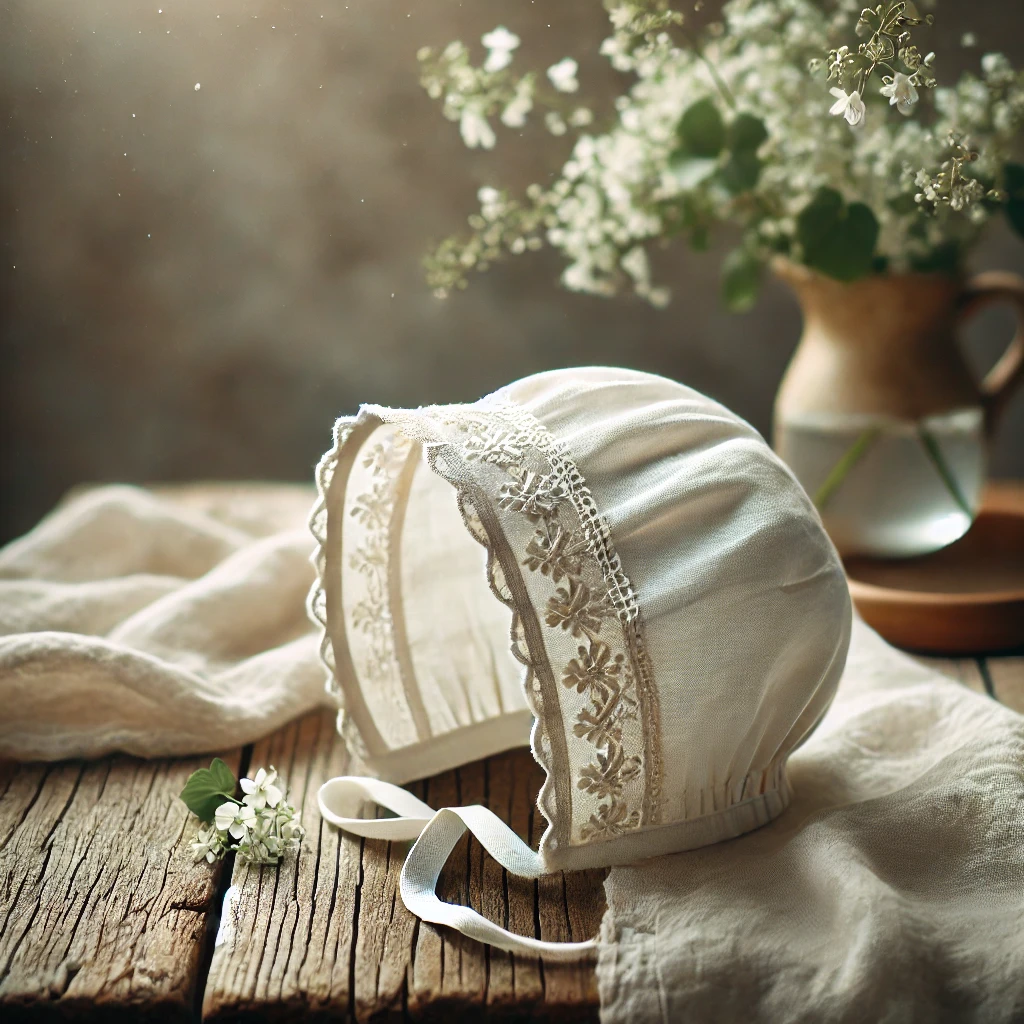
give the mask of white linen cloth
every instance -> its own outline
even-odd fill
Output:
[[[605,886],[609,906],[601,928],[598,969],[602,1024],[756,1022],[1006,1022],[1024,1020],[1024,718],[918,665],[889,646],[857,620],[846,671],[834,703],[817,731],[789,761],[794,800],[783,816],[752,834],[715,846],[612,869]]]
[[[309,558],[312,545],[306,522],[313,492],[300,488],[226,485],[202,488],[174,500],[126,486],[102,487],[69,500],[26,535],[0,550],[0,757],[24,760],[96,757],[118,750],[149,757],[222,750],[253,741],[319,705],[327,703],[315,634],[303,607],[314,573]]]

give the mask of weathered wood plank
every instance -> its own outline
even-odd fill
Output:
[[[915,661],[935,671],[959,682],[975,692],[989,695],[980,665],[977,659],[969,658],[947,658],[918,655],[911,655]]]
[[[236,863],[226,897],[205,991],[202,1014],[209,1020],[236,1020],[263,1014],[276,1019],[346,1019],[350,1011],[350,976],[355,919],[361,883],[359,839],[342,835],[321,821],[316,805],[316,791],[322,780],[345,772],[349,758],[335,730],[333,714],[310,715],[255,745],[250,762],[255,767],[275,765],[289,787],[289,800],[299,808],[308,831],[301,849],[276,868],[250,868]]]
[[[89,763],[0,765],[0,1020],[41,1019],[73,1016],[75,1020],[192,1021],[221,867],[194,864],[188,846],[192,838],[189,815],[177,796],[191,771],[210,762],[208,758],[149,761],[116,757]],[[241,753],[221,755],[237,771]]]
[[[320,821],[315,792],[323,780],[346,771],[347,758],[330,714],[309,716],[254,747],[252,767],[275,764],[291,787],[292,802],[301,807],[308,834],[301,850],[277,868],[251,869],[235,867],[205,992],[204,1017],[212,1022],[255,1018],[270,1020],[467,1020],[481,1015],[542,1020],[596,1020],[598,1003],[592,964],[566,965],[513,956],[416,920],[400,902],[399,877],[407,845],[345,837]],[[441,898],[467,903],[488,917],[524,934],[566,939],[595,934],[604,909],[603,872],[589,872],[535,882],[510,877],[473,841],[463,840],[454,852],[438,883]],[[433,806],[480,802],[489,805],[525,839],[539,840],[541,818],[533,809],[543,774],[526,750],[501,755],[410,787]]]
[[[982,667],[990,682],[995,698],[1019,713],[1024,713],[1024,655],[1014,657],[992,657],[984,660]]]

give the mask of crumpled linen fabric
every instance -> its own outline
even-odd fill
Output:
[[[312,495],[304,489],[244,486],[203,489],[206,499],[177,500],[123,485],[91,490],[62,504],[29,533],[0,551],[0,757],[31,761],[100,756],[116,751],[151,757],[216,751],[251,742],[327,701],[315,637],[303,607],[313,576],[306,519]]]
[[[799,1022],[1004,1022],[1024,1020],[1024,717],[941,677],[891,648],[857,620],[846,670],[834,703],[815,734],[789,760],[794,799],[784,815],[756,832],[718,846],[612,869],[605,883],[608,907],[601,929],[598,970],[602,1024],[697,1021],[787,1024]]]

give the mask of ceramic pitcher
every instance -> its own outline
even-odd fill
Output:
[[[974,379],[961,350],[957,332],[964,319],[993,302],[1010,302],[1024,324],[1024,277],[993,271],[968,279],[939,274],[879,275],[844,284],[787,261],[778,261],[775,272],[795,290],[804,314],[804,334],[784,377],[775,404],[775,446],[815,500],[838,547],[844,552],[897,557],[927,553],[953,542],[970,527],[984,482],[987,443],[1013,390],[1024,380],[1024,329],[1020,329],[1001,359],[980,383]]]

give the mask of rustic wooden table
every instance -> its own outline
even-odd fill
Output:
[[[598,1002],[593,964],[560,964],[512,956],[417,921],[405,910],[397,891],[404,848],[340,834],[320,821],[315,794],[322,780],[346,772],[347,756],[328,713],[302,719],[252,747],[220,754],[237,774],[272,763],[280,769],[309,830],[301,850],[277,868],[251,869],[230,862],[193,865],[188,846],[195,826],[177,796],[189,774],[210,758],[147,761],[120,756],[89,762],[0,766],[0,1020],[163,1021],[463,1020],[486,1016],[525,1020],[596,1021]],[[594,936],[604,911],[603,871],[591,871],[528,881],[509,876],[474,843],[462,842],[442,875],[441,897],[467,904],[518,932],[556,941]],[[484,802],[535,847],[543,830],[534,803],[542,775],[527,751],[516,751],[439,776],[413,787],[432,806]],[[1024,657],[955,660],[921,659],[980,693],[1024,713]]]

